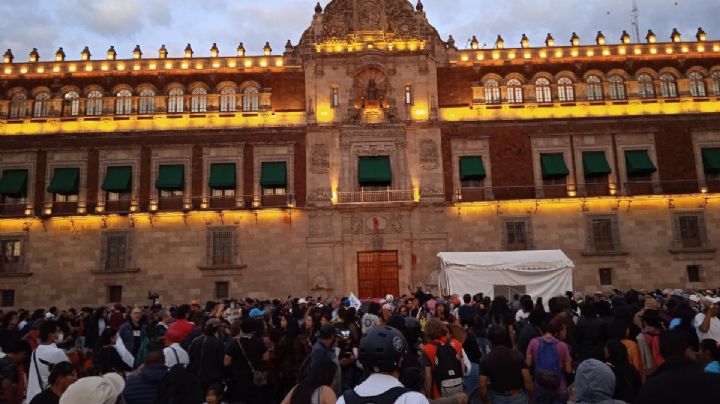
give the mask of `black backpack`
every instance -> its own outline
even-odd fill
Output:
[[[462,364],[455,349],[451,343],[451,338],[447,338],[445,344],[432,343],[436,348],[436,353],[433,365],[433,380],[439,391],[442,397],[448,397],[462,392],[463,382],[463,377]]]
[[[199,378],[186,369],[184,365],[177,364],[171,367],[161,382],[157,389],[155,404],[202,404],[205,400],[205,395]]]
[[[410,390],[399,386],[386,391],[380,395],[368,397],[360,397],[352,388],[342,393],[346,404],[392,404],[404,394],[412,391]]]

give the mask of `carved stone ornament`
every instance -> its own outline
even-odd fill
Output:
[[[382,237],[380,236],[374,236],[371,241],[372,245],[372,250],[375,251],[382,251],[383,249],[384,241]]]
[[[308,202],[326,202],[332,200],[332,190],[329,188],[317,188],[310,193],[308,197]]]
[[[421,167],[425,170],[431,170],[436,169],[439,165],[439,154],[437,144],[434,140],[429,139],[421,140],[419,154],[420,163]]]
[[[363,228],[363,224],[362,217],[359,215],[352,215],[351,218],[350,230],[351,234],[357,235],[362,233]]]
[[[420,195],[421,197],[425,197],[441,195],[443,194],[442,190],[438,187],[434,185],[427,185],[429,186],[422,187],[420,191]]]
[[[310,166],[313,173],[327,173],[330,167],[330,155],[326,144],[315,144],[311,146],[310,156],[311,162]]]
[[[309,232],[312,237],[332,236],[334,232],[332,221],[332,212],[312,212],[310,215],[309,228]]]
[[[364,226],[363,230],[365,234],[381,234],[400,233],[402,230],[402,215],[398,213],[397,214],[385,215],[368,215],[363,218]]]

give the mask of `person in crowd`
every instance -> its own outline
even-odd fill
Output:
[[[526,325],[528,321],[527,320],[534,307],[533,299],[526,295],[520,298],[520,309],[515,312],[515,320],[517,329],[520,331],[524,325]]]
[[[336,393],[336,395],[342,393],[342,377],[340,371],[340,365],[338,357],[334,347],[337,339],[335,328],[332,324],[328,324],[320,328],[317,340],[312,349],[310,356],[309,368],[311,369],[318,363],[322,361],[330,361],[338,365],[336,376],[333,384],[333,388]]]
[[[533,387],[531,376],[528,368],[521,353],[512,349],[512,344],[506,329],[499,327],[494,327],[489,330],[487,336],[491,349],[490,353],[483,357],[480,364],[480,375],[479,382],[480,394],[483,403],[510,404],[525,404],[532,397]]]
[[[85,377],[80,379],[68,387],[61,397],[59,403],[62,404],[114,404],[122,400],[119,398],[125,387],[125,380],[118,373],[109,373],[100,377]]]
[[[277,358],[279,369],[278,392],[278,401],[282,400],[296,383],[298,376],[298,372],[304,360],[307,356],[309,352],[309,348],[305,342],[306,338],[301,332],[300,326],[296,318],[290,313],[284,313],[280,319],[280,328],[283,332],[277,344]]]
[[[188,370],[199,378],[204,392],[211,384],[219,382],[222,375],[223,362],[225,357],[225,345],[215,335],[215,326],[212,324],[206,326],[204,334],[194,340],[190,346],[188,353]],[[165,340],[173,342],[166,350],[171,347],[175,348],[178,353],[179,362],[182,363],[181,350],[185,351],[179,343],[181,336],[179,335],[175,336],[169,329]]]
[[[337,366],[334,362],[326,360],[321,360],[312,367],[306,379],[301,382],[290,391],[280,404],[335,404],[338,399],[333,389],[334,380],[337,370]]]
[[[342,320],[342,328],[350,331],[350,335],[353,343],[356,348],[359,344],[362,334],[361,330],[358,325],[357,311],[355,307],[349,307],[344,313]]]
[[[660,348],[660,337],[663,331],[659,310],[645,309],[641,319],[643,325],[642,332],[637,336],[637,341],[643,365],[643,374],[647,377],[651,375],[664,361]]]
[[[660,335],[660,348],[664,361],[648,379],[640,391],[636,404],[716,403],[720,402],[720,375],[704,372],[703,365],[695,360],[695,353],[692,348],[691,338],[685,330],[673,330]]]
[[[121,303],[118,302],[113,305],[113,308],[109,316],[109,324],[111,328],[118,330],[126,320],[126,311],[125,307],[123,307]]]
[[[161,346],[152,346],[148,351],[144,362],[144,366],[136,373],[128,377],[123,393],[126,404],[154,404],[157,394],[158,388],[168,372],[168,368],[165,365],[165,359]]]
[[[711,339],[706,339],[701,342],[700,349],[700,358],[702,362],[706,364],[704,371],[710,373],[720,374],[720,346],[715,340]]]
[[[0,351],[0,402],[5,402],[9,404],[20,404],[23,400],[26,388],[27,372],[26,362],[29,357],[32,350],[26,341],[21,340],[9,347],[7,352]]]
[[[163,353],[165,357],[165,364],[169,369],[176,365],[180,365],[186,367],[190,364],[190,359],[188,353],[182,347],[179,342],[179,337],[171,336],[164,339],[165,348],[163,349]]]
[[[85,346],[92,349],[97,349],[100,338],[103,333],[109,326],[106,316],[104,307],[99,307],[93,311],[92,315],[85,318]]]
[[[533,393],[536,404],[556,404],[565,403],[568,397],[567,390],[567,375],[573,374],[572,361],[568,346],[563,340],[565,336],[566,329],[562,319],[554,318],[544,324],[544,334],[534,339],[529,343],[526,355],[526,363],[529,369],[533,369],[534,381]]]
[[[613,393],[615,389],[615,377],[610,367],[606,364],[594,358],[590,358],[580,363],[578,367],[574,386],[576,398],[576,404],[628,404],[625,401],[613,399]]]
[[[196,325],[188,320],[189,319],[191,307],[187,303],[179,306],[176,310],[175,315],[175,321],[169,326],[168,331],[173,333],[180,342],[185,341],[192,332]]]
[[[455,392],[462,392],[462,378],[466,370],[463,360],[463,351],[461,342],[449,336],[449,331],[446,324],[437,318],[432,318],[427,323],[425,329],[425,338],[428,343],[424,345],[422,358],[424,370],[424,383],[426,394],[431,398],[436,399],[447,396]],[[437,374],[439,368],[452,369],[453,376],[456,375],[460,382],[446,388],[440,385],[445,377]],[[447,355],[443,355],[443,359],[447,359],[450,363],[443,363],[436,360],[441,349],[445,350],[445,345],[449,345],[455,352],[455,356]],[[442,390],[449,390],[453,389],[444,395]]]
[[[57,347],[56,343],[62,343],[63,339],[63,335],[57,322],[53,320],[46,320],[39,326],[39,335],[42,342],[31,354],[29,370],[28,371],[28,385],[26,395],[26,401],[29,402],[38,394],[48,387],[48,380],[51,370],[50,368],[56,364],[69,361],[68,357],[62,350]]]
[[[527,321],[526,325],[521,328],[518,338],[517,349],[524,357],[527,351],[527,347],[532,340],[542,335],[542,325],[545,320],[545,313],[539,310],[534,305],[534,309],[531,311],[526,320]],[[526,299],[528,300],[532,303],[532,299]]]
[[[516,342],[515,318],[508,304],[507,299],[503,296],[496,296],[492,302],[493,303],[489,303],[489,308],[485,320],[485,324],[488,329],[494,327],[504,327],[510,336],[514,347]]]
[[[604,360],[603,348],[607,339],[607,323],[603,320],[597,317],[596,308],[600,303],[595,304],[587,302],[580,305],[581,315],[575,328],[575,334],[578,347],[578,355],[579,361],[583,361],[587,359],[592,358],[599,360]]]
[[[158,339],[164,339],[166,334],[169,329],[171,317],[169,311],[164,309],[160,309],[157,314],[157,318],[158,322],[155,326],[155,334]]]
[[[224,400],[225,394],[225,390],[222,384],[216,383],[210,386],[207,390],[205,398],[205,402],[202,404],[229,404]]]
[[[134,363],[134,369],[143,363],[145,352],[141,350],[144,340],[147,347],[148,341],[145,339],[149,338],[148,329],[145,323],[143,310],[139,307],[135,307],[131,310],[129,318],[126,322],[122,324],[118,330],[118,335],[127,351],[132,355]]]
[[[19,341],[21,337],[21,333],[18,327],[19,321],[19,316],[17,312],[13,311],[8,311],[4,316],[0,317],[0,351],[6,352]]]
[[[628,359],[629,362],[638,373],[643,380],[644,376],[642,360],[638,344],[635,340],[630,339],[630,333],[629,324],[624,320],[615,317],[608,325],[608,338],[611,340],[618,340],[625,346]]]
[[[368,312],[363,315],[361,321],[361,330],[363,335],[366,335],[370,329],[380,324],[379,316],[381,308],[380,304],[376,302],[370,302],[368,308]]]
[[[457,320],[455,316],[448,309],[448,304],[444,301],[437,301],[436,304],[435,313],[435,317],[444,322],[448,324],[456,324]]]
[[[615,387],[612,398],[624,401],[630,403],[634,402],[642,384],[641,375],[629,361],[627,348],[621,340],[617,339],[610,339],[607,343],[604,349],[606,363],[609,365],[615,377]]]
[[[28,403],[30,404],[59,404],[60,398],[70,385],[77,381],[77,374],[74,366],[69,362],[61,362],[56,364],[55,364],[48,378],[48,385],[50,386],[38,394]]]
[[[121,373],[132,371],[132,368],[125,363],[118,352],[116,347],[116,343],[118,338],[117,331],[111,328],[106,328],[101,335],[99,341],[98,340],[99,348],[96,352],[96,357],[95,366],[100,375],[102,375],[113,372]]]
[[[701,302],[704,308],[703,312],[699,313],[695,316],[694,323],[697,329],[697,334],[700,341],[707,339],[712,339],[716,341],[716,343],[720,343],[720,320],[718,317],[720,310],[718,305],[718,301],[708,298],[704,298]]]
[[[230,382],[229,396],[231,402],[237,401],[249,404],[258,404],[266,402],[266,397],[262,397],[261,390],[262,386],[255,386],[253,374],[257,371],[261,371],[262,362],[269,360],[269,354],[266,346],[261,338],[256,335],[256,324],[249,316],[242,319],[241,335],[228,347],[224,357],[224,365],[231,367],[232,378]]]

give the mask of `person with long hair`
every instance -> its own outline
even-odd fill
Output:
[[[281,404],[332,404],[336,403],[337,397],[332,387],[337,369],[337,365],[331,361],[320,361],[313,366],[310,371],[307,378],[292,389],[283,400]]]
[[[620,400],[630,403],[634,402],[641,387],[642,381],[640,374],[629,361],[628,352],[626,346],[618,339],[611,339],[606,344],[604,350],[606,362],[612,369],[616,381],[613,395],[613,399]]]
[[[120,373],[132,371],[131,367],[123,361],[115,346],[118,337],[117,333],[118,332],[111,328],[106,328],[102,333],[99,338],[96,360],[96,366],[100,376],[107,373],[116,372]]]

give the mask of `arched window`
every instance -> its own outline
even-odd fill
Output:
[[[697,72],[691,72],[688,76],[689,79],[691,96],[696,97],[703,97],[707,96],[706,88],[703,76]]]
[[[79,94],[75,91],[70,91],[64,94],[64,99],[65,103],[64,107],[64,111],[65,115],[74,116],[79,115]]]
[[[220,112],[232,112],[236,111],[236,92],[235,88],[231,86],[228,86],[221,89],[220,94]]]
[[[667,73],[660,75],[660,82],[661,96],[665,98],[674,98],[678,96],[676,79],[672,74]]]
[[[167,113],[182,113],[184,106],[183,90],[178,88],[174,88],[169,91],[168,96],[169,94],[168,101],[168,106]]]
[[[115,115],[126,115],[131,114],[132,110],[132,95],[130,91],[126,89],[117,92],[116,97],[116,104]]]
[[[146,88],[141,90],[139,94],[140,98],[139,99],[139,114],[151,114],[155,112],[155,91],[149,88]]]
[[[196,88],[192,91],[191,102],[191,112],[196,113],[203,113],[207,111],[207,91],[203,88]]]
[[[33,106],[33,117],[43,117],[48,115],[50,106],[50,94],[47,92],[41,92],[36,95],[35,100]]]
[[[493,79],[489,79],[484,84],[484,94],[485,102],[489,104],[493,104],[501,102],[500,90],[498,81]]]
[[[86,111],[86,115],[91,116],[97,116],[102,114],[103,105],[102,94],[99,90],[92,90],[87,96]]]
[[[564,102],[571,102],[575,100],[573,81],[567,77],[563,77],[558,80],[558,97],[559,101]]]
[[[626,90],[623,78],[617,75],[614,75],[609,78],[610,84],[610,99],[615,100],[622,100],[626,99]]]
[[[603,92],[601,79],[597,76],[593,75],[588,77],[586,81],[587,85],[587,99],[591,101],[602,100],[603,98]]]
[[[18,93],[13,96],[11,100],[10,113],[10,118],[13,119],[21,118],[25,117],[26,113],[26,104],[27,98],[24,93]]]
[[[509,103],[523,103],[523,91],[521,82],[517,79],[510,79],[507,83],[507,99]]]
[[[711,78],[713,94],[716,95],[720,95],[720,71],[716,71],[712,73]]]
[[[541,103],[547,103],[552,101],[550,82],[547,78],[538,78],[535,83],[536,102]]]
[[[641,74],[637,77],[639,93],[640,97],[646,99],[655,97],[655,92],[654,87],[653,80],[651,76],[647,74]]]
[[[259,92],[257,88],[252,86],[249,86],[244,89],[243,94],[243,111],[248,112],[257,111],[259,108]]]

